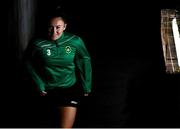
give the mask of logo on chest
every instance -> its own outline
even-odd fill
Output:
[[[66,46],[65,48],[65,52],[68,54],[71,53],[72,50],[70,46]]]
[[[65,46],[64,48],[60,48],[59,51],[61,51],[60,53],[62,52],[63,53],[65,54],[66,53],[66,54],[70,54],[72,52],[72,49],[71,46]],[[56,53],[56,50],[52,50],[48,48],[48,49],[46,49],[46,52],[45,52],[47,56],[52,56],[58,54]],[[64,49],[64,50],[63,49]],[[62,51],[63,50],[63,51]]]

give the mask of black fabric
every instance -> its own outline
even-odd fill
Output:
[[[48,102],[47,103],[51,104],[55,106],[73,106],[77,107],[80,102],[80,99],[82,95],[82,89],[80,85],[76,83],[76,85],[75,83],[72,87],[66,88],[59,88],[47,90],[47,97],[46,95],[43,99]]]

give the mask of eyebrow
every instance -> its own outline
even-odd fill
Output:
[[[48,26],[51,27],[59,27],[64,25],[57,25],[53,26],[53,25]]]

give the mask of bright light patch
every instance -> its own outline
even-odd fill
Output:
[[[175,17],[172,21],[172,26],[174,38],[176,51],[178,60],[178,65],[180,68],[180,34],[178,28],[178,26],[176,18]]]

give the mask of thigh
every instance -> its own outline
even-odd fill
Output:
[[[75,120],[77,109],[76,107],[65,106],[61,106],[59,107],[60,121],[60,127],[63,128],[72,128]]]

